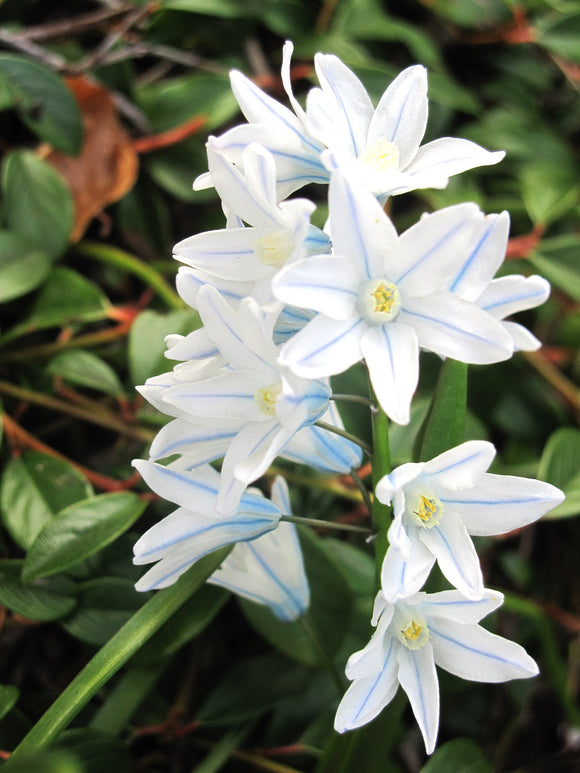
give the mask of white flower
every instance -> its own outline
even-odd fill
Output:
[[[501,323],[512,339],[515,350],[533,351],[541,347],[541,342],[520,324],[511,321],[503,322],[504,318],[512,314],[538,306],[545,302],[549,296],[550,286],[546,280],[536,275],[528,277],[517,275],[511,275],[493,279],[504,259],[509,233],[509,216],[506,211],[500,214],[486,216],[480,224],[480,232],[474,240],[473,249],[446,282],[446,288],[460,297],[475,304]]]
[[[276,194],[276,176],[274,160],[268,151],[255,143],[245,148],[242,155],[243,171],[215,149],[216,140],[210,137],[207,148],[209,164],[213,182],[227,212],[234,214],[233,225],[225,229],[200,233],[186,239],[174,246],[174,257],[192,267],[201,281],[211,283],[230,297],[255,296],[262,305],[270,300],[270,280],[282,265],[305,256],[310,248],[323,252],[328,246],[328,237],[310,225],[309,219],[315,205],[307,199],[296,199],[279,203]],[[195,308],[195,297],[189,290],[186,301]],[[176,287],[182,292],[179,280]]]
[[[256,538],[278,527],[281,512],[278,506],[266,499],[257,491],[243,492],[236,511],[228,517],[220,517],[216,511],[216,501],[220,482],[219,473],[207,465],[192,471],[185,471],[143,460],[134,460],[133,464],[138,470],[147,484],[160,496],[178,505],[178,509],[149,529],[134,545],[134,564],[143,564],[158,562],[136,584],[136,590],[145,591],[166,587],[174,583],[180,575],[202,557],[226,545]]]
[[[250,125],[235,127],[217,139],[216,146],[239,162],[239,148],[255,141],[268,148],[276,160],[279,195],[284,196],[309,182],[325,182],[329,179],[320,155],[330,148],[343,169],[354,175],[380,199],[419,188],[444,188],[451,176],[475,167],[498,163],[505,156],[502,151],[490,152],[469,140],[445,137],[420,146],[426,128],[428,108],[426,69],[418,65],[405,69],[387,88],[375,109],[366,90],[355,74],[334,55],[316,54],[314,62],[321,88],[310,89],[304,111],[293,95],[290,80],[290,62],[293,46],[288,40],[283,49],[282,80],[295,113],[267,95],[236,70],[231,73],[232,90]],[[198,187],[208,184],[212,176],[205,175],[196,182]]]
[[[411,400],[417,384],[420,348],[465,362],[482,364],[508,359],[513,349],[511,337],[491,315],[443,288],[447,279],[472,249],[483,215],[474,204],[459,204],[426,216],[399,237],[373,194],[336,171],[331,178],[329,194],[329,226],[334,252],[333,256],[316,256],[296,262],[282,269],[272,281],[273,293],[283,302],[321,312],[281,348],[280,362],[303,378],[315,378],[340,373],[364,357],[376,395],[386,413],[397,423],[405,424],[409,422]]]
[[[208,579],[209,583],[223,587],[244,598],[269,607],[276,617],[284,621],[294,621],[308,609],[310,601],[309,585],[305,574],[302,554],[295,527],[291,522],[281,522],[276,529],[250,541],[238,542],[219,569]],[[291,514],[288,489],[284,479],[277,476],[272,487],[271,498],[282,514]]]
[[[384,476],[377,484],[375,494],[383,504],[394,503],[394,520],[388,531],[389,547],[382,566],[381,583],[385,597],[391,601],[411,595],[423,585],[435,560],[450,583],[469,598],[477,599],[483,594],[483,581],[477,554],[469,535],[484,536],[503,534],[531,523],[559,504],[564,498],[562,491],[547,483],[527,478],[486,473],[495,455],[494,445],[485,441],[468,441],[424,463],[410,463],[399,466],[389,475]]]
[[[538,673],[537,665],[521,646],[489,632],[476,623],[502,604],[504,598],[500,592],[485,590],[481,599],[476,601],[466,599],[457,591],[446,591],[433,594],[419,593],[393,605],[386,602],[380,591],[377,597],[373,622],[378,627],[366,647],[349,658],[345,672],[353,682],[340,703],[335,720],[335,730],[342,732],[359,727],[373,720],[396,694],[399,684],[407,694],[424,739],[427,754],[431,754],[435,747],[439,722],[439,692],[436,665],[463,679],[493,683],[534,676]]]

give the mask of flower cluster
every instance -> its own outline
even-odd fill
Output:
[[[139,590],[166,587],[201,557],[227,544],[235,547],[209,581],[271,608],[281,620],[294,620],[308,609],[309,592],[297,536],[288,519],[291,506],[285,482],[277,477],[270,501],[251,486],[279,456],[322,471],[347,474],[361,464],[361,450],[344,430],[328,378],[362,361],[368,370],[374,398],[391,421],[406,425],[418,380],[421,349],[469,364],[492,364],[541,345],[529,331],[505,317],[543,302],[549,294],[548,282],[538,276],[493,278],[504,258],[509,228],[508,213],[484,215],[474,203],[463,203],[428,214],[399,234],[383,208],[387,198],[420,188],[446,186],[449,177],[477,166],[495,164],[504,156],[466,140],[446,137],[421,145],[428,114],[426,70],[418,65],[404,70],[386,90],[375,109],[360,80],[335,56],[318,54],[314,61],[320,86],[310,89],[304,110],[292,92],[290,76],[291,43],[285,43],[281,78],[293,110],[272,99],[239,72],[231,73],[232,89],[248,122],[207,141],[208,172],[196,180],[196,188],[215,186],[226,216],[225,228],[198,234],[175,245],[175,256],[182,264],[176,281],[179,294],[199,314],[204,326],[186,336],[169,336],[167,358],[178,362],[171,372],[149,379],[139,391],[171,420],[159,433],[151,446],[151,460],[134,462],[150,488],[179,508],[153,527],[135,545],[135,563],[156,563],[137,584]],[[373,619],[376,630],[366,648],[350,657],[346,674],[353,682],[338,708],[335,725],[339,733],[370,721],[393,697],[400,683],[408,695],[429,752],[435,747],[439,714],[436,664],[468,680],[499,681],[534,675],[537,666],[520,646],[487,632],[477,622],[502,603],[502,594],[486,590],[471,535],[501,534],[533,522],[561,501],[561,492],[544,482],[487,473],[496,451],[489,442],[469,441],[428,461],[384,471],[374,493],[377,501],[395,506]],[[287,197],[308,183],[328,183],[328,219],[323,231],[309,222],[316,205],[307,199]],[[435,561],[454,589],[429,595],[421,591]],[[209,464],[222,460],[219,473]]]

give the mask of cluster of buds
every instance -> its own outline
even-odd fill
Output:
[[[288,490],[282,478],[276,478],[270,501],[252,485],[279,456],[324,472],[347,473],[361,465],[361,448],[347,436],[334,403],[329,378],[362,360],[368,370],[374,398],[393,423],[407,424],[418,380],[420,350],[474,365],[508,360],[516,350],[534,350],[541,344],[527,329],[505,317],[545,302],[550,285],[539,276],[493,277],[504,259],[509,227],[508,213],[484,215],[474,203],[461,203],[426,215],[400,235],[383,208],[389,197],[420,188],[444,188],[452,175],[502,160],[503,152],[490,152],[469,140],[446,137],[421,145],[427,122],[427,75],[421,65],[405,69],[386,90],[375,109],[360,80],[335,56],[318,54],[314,61],[320,86],[309,90],[305,110],[293,95],[290,79],[291,43],[285,43],[281,78],[292,108],[281,105],[238,72],[231,73],[232,89],[248,122],[207,141],[208,171],[196,180],[196,188],[213,186],[221,197],[226,228],[194,235],[175,246],[175,256],[181,263],[176,284],[181,297],[198,312],[204,326],[186,336],[169,336],[167,357],[178,362],[171,372],[149,379],[140,390],[149,402],[173,418],[151,444],[151,460],[134,462],[150,487],[179,508],[150,529],[135,545],[135,563],[155,563],[136,585],[139,590],[166,587],[201,557],[227,544],[235,547],[209,581],[268,607],[282,620],[296,620],[309,606],[309,592],[298,539],[291,523]],[[478,621],[502,603],[502,594],[485,589],[477,555],[470,536],[503,534],[538,519],[562,500],[562,492],[545,482],[487,473],[496,451],[488,441],[469,441],[426,462],[405,464],[382,477],[373,494],[382,503],[395,506],[373,619],[376,630],[366,647],[349,658],[346,674],[353,681],[337,711],[335,726],[340,733],[373,720],[401,686],[407,692],[429,754],[435,745],[440,715],[436,664],[466,679],[494,682],[535,675],[537,666],[521,647],[481,628]],[[287,197],[310,182],[328,185],[328,220],[323,230],[309,222],[315,206],[309,199]],[[454,589],[430,594],[421,591],[435,562]],[[210,464],[222,459],[220,473]]]

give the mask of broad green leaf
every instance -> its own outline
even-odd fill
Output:
[[[67,86],[59,76],[38,61],[20,56],[4,54],[0,56],[0,75],[14,97],[14,105],[25,124],[41,138],[58,150],[68,155],[75,155],[80,151],[83,135],[81,114],[76,100]]]
[[[129,492],[119,492],[99,495],[74,504],[62,511],[42,529],[29,551],[24,564],[23,579],[27,581],[40,577],[45,577],[63,571],[94,554],[113,541],[133,524],[144,510],[145,505],[136,495]]]
[[[54,376],[59,376],[70,383],[87,387],[115,396],[122,395],[124,390],[120,381],[112,367],[102,359],[88,351],[71,349],[62,352],[55,356],[49,363],[46,369],[47,373]]]
[[[0,303],[17,298],[35,289],[44,281],[50,270],[52,261],[49,255],[17,234],[9,231],[0,231]]]
[[[558,219],[577,204],[580,197],[580,188],[577,183],[577,176],[574,168],[567,166],[555,166],[551,164],[537,163],[533,165],[525,165],[522,169],[520,177],[522,186],[522,197],[533,224],[547,225]]]
[[[80,727],[65,731],[59,738],[54,748],[73,754],[75,759],[82,765],[83,773],[120,773],[131,770],[131,762],[126,744],[122,740],[111,735],[97,731],[91,728]]]
[[[269,709],[291,696],[298,700],[310,676],[308,670],[298,664],[293,664],[276,654],[269,654],[239,661],[232,666],[202,706],[196,718],[205,724],[217,725],[232,724],[259,716]]]
[[[337,651],[345,635],[352,604],[352,596],[342,573],[328,556],[321,540],[305,529],[299,529],[306,573],[310,585],[311,597],[310,607],[302,618],[294,622],[281,622],[267,607],[239,599],[245,615],[256,629],[275,647],[290,657],[302,663],[313,666],[324,664],[326,656],[330,656]]]
[[[55,516],[58,512],[80,500],[85,499],[93,494],[92,486],[85,477],[67,462],[38,452],[25,452],[19,457],[15,457],[7,463],[0,484],[0,507],[3,523],[17,544],[24,549],[30,548],[39,533]]]
[[[2,168],[1,183],[4,218],[9,229],[16,232],[33,244],[53,257],[57,257],[65,251],[72,230],[74,218],[74,206],[71,192],[63,178],[51,166],[31,152],[22,150],[13,152],[5,157]]]
[[[422,427],[417,438],[420,449],[418,456],[421,461],[428,461],[443,452],[462,443],[464,439],[467,391],[467,366],[463,363],[448,358],[442,365],[433,399]]]
[[[112,577],[99,577],[81,584],[78,604],[73,614],[64,622],[63,627],[73,636],[86,643],[99,646],[109,640],[146,600],[146,595],[138,593],[131,582],[124,579]]]
[[[157,663],[163,659],[168,658],[203,631],[212,621],[228,599],[230,594],[220,588],[210,585],[205,585],[183,606],[181,614],[172,618],[159,630],[138,654],[133,662],[139,664]]]
[[[141,313],[130,330],[128,351],[130,375],[132,384],[143,384],[147,378],[171,370],[173,363],[163,356],[166,349],[164,338],[168,335],[177,333],[186,335],[200,326],[199,316],[194,311],[180,311],[163,314],[149,310]]]
[[[7,714],[9,713],[16,703],[19,697],[20,693],[19,689],[13,686],[0,685],[0,720]]]
[[[580,64],[580,12],[567,14],[559,14],[551,17],[547,17],[535,26],[537,36],[536,42],[558,57]]]
[[[237,18],[246,16],[250,13],[255,0],[249,2],[242,3],[237,0],[161,0],[161,5],[164,9],[181,11],[219,17],[230,18]]]
[[[77,322],[84,322],[100,320],[106,318],[110,303],[97,286],[73,270],[63,267],[57,267],[52,270],[32,306],[30,313],[24,321],[3,336],[3,341],[6,342],[20,336],[51,327],[60,327]]]
[[[542,241],[537,249],[530,255],[529,259],[537,271],[554,285],[576,301],[580,302],[580,266],[578,260],[578,251],[580,247],[580,238],[575,235],[564,235],[551,239]]]
[[[469,739],[455,739],[438,748],[423,767],[420,773],[492,773],[493,768],[486,760],[480,747],[474,742]]]
[[[538,469],[538,478],[548,482],[562,489],[566,495],[566,500],[547,514],[544,518],[562,518],[580,515],[580,430],[572,427],[562,427],[554,432],[549,439],[544,449]]]
[[[30,583],[24,584],[20,578],[23,561],[19,560],[0,561],[0,602],[14,612],[30,620],[47,621],[59,619],[70,613],[76,604],[76,587],[75,583],[65,578],[59,578],[36,580]]]

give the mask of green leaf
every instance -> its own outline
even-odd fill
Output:
[[[474,742],[468,739],[455,739],[438,748],[421,770],[421,773],[492,773],[493,768],[486,760],[480,747]]]
[[[38,452],[25,452],[19,457],[13,458],[7,463],[0,485],[0,507],[3,523],[17,544],[24,549],[30,548],[39,533],[54,517],[58,512],[80,500],[85,499],[93,494],[92,486],[85,477],[67,462]]]
[[[205,724],[218,725],[229,725],[259,716],[269,709],[291,696],[299,697],[309,678],[309,672],[301,666],[290,663],[279,655],[271,654],[240,661],[232,666],[198,712],[197,719]]]
[[[0,561],[0,602],[14,612],[30,620],[47,621],[59,619],[70,613],[76,604],[76,585],[72,581],[62,578],[36,580],[28,584],[24,584],[20,578],[23,561]]]
[[[61,327],[74,322],[84,322],[100,320],[106,318],[110,303],[97,286],[69,268],[57,267],[52,270],[45,284],[37,296],[30,313],[24,321],[3,336],[3,342],[40,330],[52,327]]]
[[[49,143],[58,150],[68,155],[77,155],[81,148],[83,136],[82,120],[77,101],[63,80],[47,67],[32,59],[14,55],[0,55],[0,75],[5,86],[10,90],[14,99],[13,103],[25,124],[42,139]]]
[[[281,622],[267,607],[239,599],[245,615],[254,627],[275,647],[290,657],[302,663],[313,666],[324,665],[327,657],[337,651],[344,638],[352,605],[352,596],[342,573],[327,554],[323,542],[306,529],[299,529],[306,573],[310,585],[311,597],[310,607],[303,617],[294,622]]]
[[[567,14],[560,14],[549,17],[535,25],[536,35],[536,42],[558,57],[580,64],[580,12]]]
[[[115,396],[122,395],[124,390],[122,385],[114,370],[106,362],[89,351],[69,349],[58,354],[48,364],[46,370],[49,375],[58,376],[70,383],[87,387]]]
[[[0,720],[9,713],[16,703],[20,694],[18,688],[11,686],[0,685]]]
[[[73,636],[86,643],[99,646],[107,642],[145,601],[146,596],[135,591],[133,583],[125,579],[113,577],[100,577],[86,582],[81,586],[78,604],[74,613],[64,622],[63,627]]]
[[[12,152],[5,157],[2,168],[1,183],[4,217],[8,227],[53,257],[61,255],[66,249],[74,222],[74,208],[72,195],[65,181],[51,165],[39,158],[33,152],[21,150]]]
[[[550,282],[576,301],[580,302],[580,267],[578,261],[578,251],[580,247],[580,238],[575,235],[565,235],[548,240],[544,240],[540,243],[539,248],[528,257],[536,270]]]
[[[23,579],[27,581],[40,577],[45,577],[67,569],[94,554],[113,541],[133,524],[144,510],[145,505],[136,495],[129,492],[118,492],[99,495],[74,504],[59,513],[57,517],[44,527],[29,550],[24,564]]]
[[[0,231],[0,303],[17,298],[35,289],[44,281],[50,270],[52,261],[49,255],[17,234],[7,231]]]
[[[538,469],[538,478],[558,487],[564,491],[566,498],[562,503],[548,513],[544,518],[552,519],[570,517],[580,514],[580,430],[572,427],[564,427],[555,431],[550,437],[544,449]]]
[[[42,773],[85,773],[81,763],[75,759],[74,755],[67,752],[57,751],[45,751],[35,754],[28,754],[14,758],[10,758],[3,767],[10,773]]]
[[[248,16],[248,7],[244,11],[245,3],[240,3],[239,0],[161,0],[161,7],[170,10],[174,10],[226,18],[236,18]]]
[[[463,363],[448,358],[442,365],[434,395],[422,428],[418,434],[417,441],[420,445],[419,460],[424,461],[430,460],[445,451],[462,443],[464,439],[467,392],[467,366]]]
[[[533,224],[548,225],[557,220],[576,205],[580,197],[580,189],[577,183],[577,177],[574,168],[569,166],[556,166],[552,164],[536,163],[532,165],[525,165],[522,169],[520,176],[522,187],[522,197]]]
[[[176,333],[186,334],[196,329],[200,326],[199,316],[194,311],[180,311],[163,314],[148,310],[141,313],[135,321],[130,331],[128,351],[131,383],[136,384],[143,384],[147,378],[171,370],[172,364],[164,355],[166,349],[165,336]]]
[[[183,606],[181,614],[172,618],[157,632],[135,658],[133,663],[140,664],[151,664],[170,657],[204,630],[212,621],[228,599],[230,594],[220,588],[210,585],[205,585]]]
[[[131,770],[131,762],[126,746],[120,739],[104,733],[99,732],[91,728],[76,728],[67,731],[60,736],[54,748],[71,753],[81,763],[83,773],[106,773],[126,771]]]

